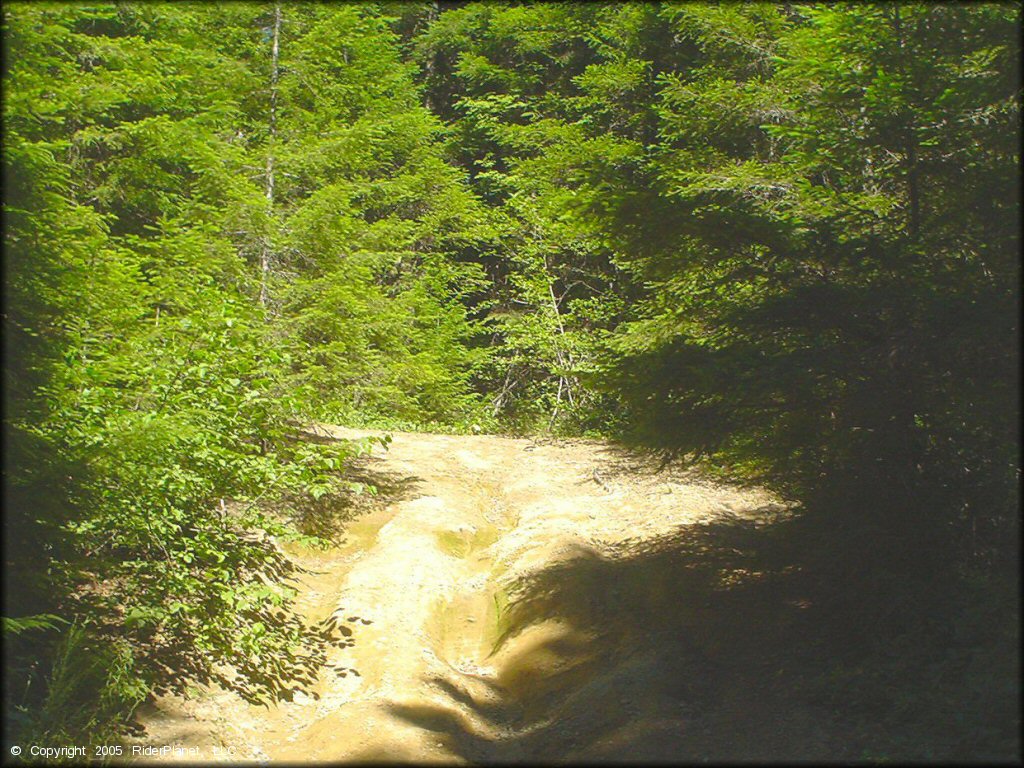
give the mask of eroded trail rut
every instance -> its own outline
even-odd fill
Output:
[[[767,492],[733,489],[662,471],[595,441],[538,443],[523,439],[395,433],[389,452],[368,461],[367,470],[383,480],[385,504],[349,523],[347,544],[327,552],[294,554],[311,573],[301,581],[300,607],[313,621],[336,616],[342,632],[313,688],[269,708],[247,704],[229,690],[195,689],[190,697],[166,696],[142,713],[147,743],[199,746],[199,760],[452,761],[479,763],[546,760],[699,759],[724,722],[735,719],[729,693],[703,691],[702,670],[729,651],[709,639],[710,607],[679,558],[693,529],[732,517],[763,518],[779,513],[781,506]],[[763,744],[779,732],[769,716],[761,734],[746,727],[734,744]],[[335,437],[354,437],[371,433],[332,428]],[[716,700],[716,714],[709,720],[701,701]]]

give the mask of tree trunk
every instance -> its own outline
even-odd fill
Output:
[[[904,128],[904,140],[905,176],[907,188],[908,208],[908,232],[912,240],[917,240],[920,232],[921,221],[918,167],[917,139],[912,109],[907,111],[907,122]],[[906,41],[899,6],[894,6],[892,20],[897,44],[900,54],[899,63],[901,71],[905,72],[906,68],[904,60],[906,53]]]
[[[275,2],[271,58],[269,126],[265,182],[265,192],[268,227],[261,242],[260,269],[261,273],[259,299],[261,306],[267,307],[267,288],[272,258],[272,249],[271,228],[274,206],[275,168],[275,145],[277,133],[276,119],[279,70],[279,43],[281,23],[281,5]]]
[[[426,60],[425,65],[425,72],[424,105],[429,111],[434,112],[434,104],[430,92],[433,76],[435,74],[437,53],[433,52]],[[427,12],[427,29],[438,19],[440,13],[439,3],[438,0],[433,0]]]

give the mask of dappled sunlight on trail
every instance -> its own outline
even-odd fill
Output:
[[[300,609],[332,638],[325,664],[311,690],[271,707],[252,706],[230,692],[205,686],[190,699],[164,697],[142,714],[149,744],[177,741],[207,747],[236,747],[235,759],[282,760],[474,762],[721,759],[772,756],[811,759],[829,755],[820,712],[779,705],[778,691],[771,683],[772,650],[795,635],[802,603],[764,580],[750,553],[761,529],[787,520],[785,505],[764,491],[726,487],[667,470],[594,441],[537,442],[521,439],[396,433],[389,453],[367,461],[366,470],[391,479],[379,508],[346,524],[346,543],[325,553],[291,552],[309,573],[301,582]],[[361,431],[334,429],[338,437],[361,436]]]

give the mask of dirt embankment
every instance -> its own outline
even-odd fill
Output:
[[[683,760],[780,757],[812,759],[829,754],[813,713],[778,706],[775,693],[750,683],[765,679],[753,639],[766,630],[755,612],[737,620],[717,598],[725,582],[757,577],[735,562],[704,568],[690,567],[705,546],[702,532],[746,521],[746,530],[785,512],[767,492],[724,487],[642,461],[594,441],[541,442],[519,439],[396,433],[389,452],[368,462],[367,471],[383,481],[386,503],[349,524],[346,543],[330,552],[293,552],[310,573],[301,584],[300,609],[313,621],[335,616],[340,632],[315,686],[272,708],[249,705],[232,692],[198,687],[190,697],[165,697],[142,712],[147,744],[198,747],[191,755],[201,760],[532,762],[538,760]],[[367,432],[334,428],[336,437],[358,437]]]

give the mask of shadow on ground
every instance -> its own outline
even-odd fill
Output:
[[[347,526],[358,516],[375,509],[412,498],[422,482],[420,478],[388,471],[378,466],[379,460],[374,458],[362,458],[345,470],[345,479],[353,485],[353,489],[325,495],[317,499],[307,496],[286,498],[284,506],[291,510],[289,520],[302,534],[318,537],[335,545],[343,543]]]
[[[869,759],[1008,759],[1019,742],[1014,725],[1012,682],[990,714],[972,713],[977,695],[1013,669],[1013,638],[994,641],[989,649],[958,651],[951,636],[934,628],[944,618],[923,606],[919,615],[894,617],[888,594],[814,577],[797,566],[800,547],[813,545],[815,528],[798,517],[764,524],[738,519],[684,527],[654,540],[627,542],[610,552],[580,547],[572,556],[514,585],[492,661],[498,672],[496,680],[484,681],[456,672],[433,683],[447,705],[428,702],[395,706],[392,713],[436,734],[438,741],[470,762],[566,762],[841,761]],[[956,676],[964,659],[995,651],[999,661],[988,659],[977,691],[967,691]]]
[[[763,531],[750,522],[736,520],[712,525],[688,525],[657,539],[624,544],[609,553],[581,546],[572,556],[514,585],[491,660],[498,670],[496,681],[483,682],[457,672],[433,684],[452,701],[452,707],[423,703],[394,706],[394,714],[436,734],[450,749],[473,762],[541,761],[663,761],[757,759],[821,759],[835,755],[830,713],[810,702],[780,701],[780,675],[812,648],[803,641],[808,601],[795,593],[783,574],[766,571]]]

